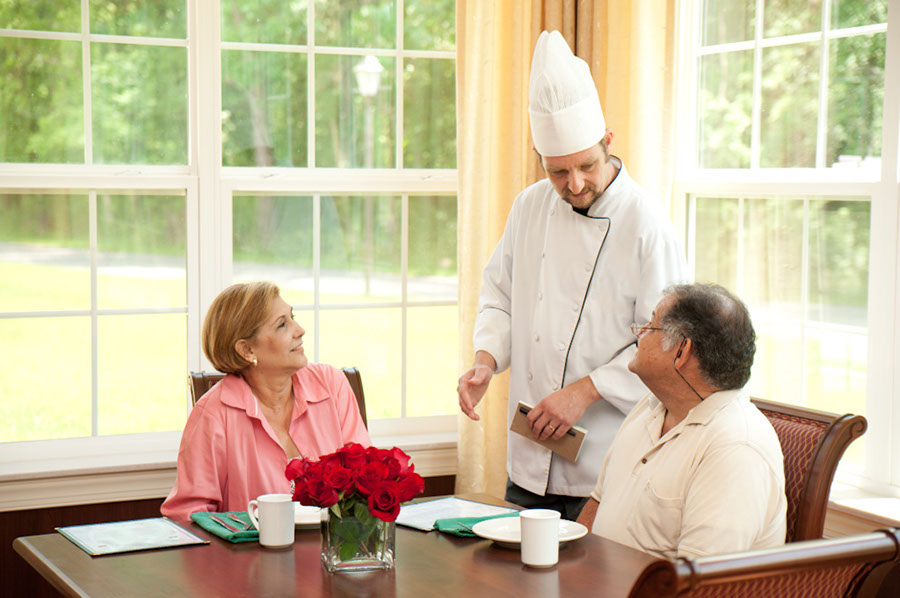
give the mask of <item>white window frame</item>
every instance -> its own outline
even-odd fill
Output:
[[[679,3],[677,15],[678,43],[678,113],[676,137],[684,150],[678,153],[672,199],[672,217],[687,243],[689,268],[693,271],[696,256],[693,251],[693,232],[689,226],[691,205],[688,199],[691,195],[709,195],[726,197],[767,196],[871,197],[868,303],[867,382],[866,413],[868,422],[866,463],[862,471],[840,468],[837,480],[876,495],[900,497],[900,436],[892,431],[900,429],[900,331],[897,324],[897,311],[900,306],[900,238],[898,234],[900,211],[900,86],[900,3],[890,0],[888,8],[882,126],[881,171],[873,172],[862,169],[774,169],[758,168],[758,159],[754,158],[749,169],[702,169],[696,167],[697,114],[695,101],[696,57],[700,52],[698,31],[702,0],[684,0]],[[755,156],[759,136],[758,125],[754,124],[751,136]],[[824,154],[820,134],[817,146],[817,163],[822,164]],[[881,31],[884,27],[863,27],[853,31]],[[754,113],[760,109],[757,96],[754,100]],[[830,11],[831,2],[826,0],[823,10]],[[819,39],[827,33],[816,33],[811,39]],[[824,125],[821,117],[817,125],[819,133]],[[757,15],[763,2],[757,0]],[[758,23],[756,37],[761,37]]]
[[[401,196],[405,207],[411,195],[456,195],[457,185],[456,170],[405,169],[245,168],[221,167],[221,53],[219,0],[187,0],[187,41],[140,38],[148,44],[186,46],[188,58],[188,165],[164,166],[98,165],[90,163],[90,63],[83,59],[85,88],[86,164],[0,164],[0,192],[52,191],[80,193],[105,190],[183,190],[187,205],[187,356],[189,369],[213,369],[199,349],[202,316],[217,293],[231,282],[231,199],[234,193],[347,194],[389,193]],[[177,450],[181,432],[170,432],[9,443],[0,443],[0,511],[159,497],[165,496],[173,485]],[[400,446],[412,455],[418,472],[424,475],[451,475],[456,473],[456,415],[369,421],[370,434],[377,446]],[[16,36],[82,40],[105,37],[87,34],[87,0],[82,3],[82,34],[31,33]],[[402,73],[397,63],[397,164],[402,166]],[[404,52],[409,57],[448,57],[446,52]],[[408,302],[404,296],[399,305],[449,305],[457,302]],[[398,26],[402,41],[403,1],[397,0]],[[400,57],[400,50],[386,52]],[[82,53],[90,54],[86,43]],[[23,397],[4,400],[31,400]]]

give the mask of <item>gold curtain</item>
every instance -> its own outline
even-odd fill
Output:
[[[532,148],[528,116],[528,82],[533,45],[542,30],[559,30],[578,56],[589,62],[607,123],[614,133],[612,152],[624,160],[631,175],[667,203],[671,183],[675,0],[457,0],[457,119],[459,198],[458,228],[460,373],[470,368],[473,357],[472,336],[483,267],[502,234],[508,212],[517,193],[545,175]],[[485,492],[502,498],[506,480],[506,408],[508,376],[495,376],[478,409],[481,420],[474,423],[460,413],[456,492]]]

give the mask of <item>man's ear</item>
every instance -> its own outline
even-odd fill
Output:
[[[686,338],[682,340],[682,341],[676,353],[675,360],[683,359],[683,361],[686,361],[690,355],[692,347],[692,342],[690,338]],[[679,366],[682,364],[678,364]]]
[[[609,151],[611,149],[614,135],[612,130],[608,128],[607,128],[605,132],[605,136],[604,137],[606,141],[607,150]]]

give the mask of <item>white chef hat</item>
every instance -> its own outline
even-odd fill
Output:
[[[536,44],[532,62],[529,87],[529,110],[532,138],[537,152],[543,156],[563,156],[586,149],[600,142],[604,135],[606,127],[597,92],[587,63],[573,54],[559,31],[542,31]]]

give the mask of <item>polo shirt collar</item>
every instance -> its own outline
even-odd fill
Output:
[[[239,375],[228,375],[223,381],[223,390],[221,398],[223,404],[246,411],[252,417],[261,418],[258,399],[253,394],[249,384]],[[319,384],[309,384],[309,377],[303,369],[292,375],[292,392],[294,399],[294,418],[308,411],[308,403],[317,403],[330,397],[324,385]]]

